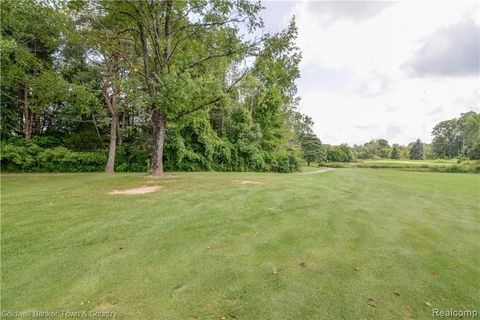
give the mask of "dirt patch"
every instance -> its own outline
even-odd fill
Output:
[[[159,186],[145,186],[143,187],[120,190],[114,190],[109,193],[109,195],[134,195],[141,194],[150,193],[158,191],[161,187]]]
[[[321,169],[309,172],[305,172],[301,174],[311,174],[324,173],[335,170],[333,168],[329,168],[327,167],[325,168],[321,168]]]
[[[238,184],[245,185],[259,185],[263,184],[262,182],[247,180],[233,180],[233,182]]]

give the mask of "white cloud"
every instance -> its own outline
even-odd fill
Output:
[[[363,143],[375,138],[386,138],[392,143],[407,143],[419,138],[425,141],[431,141],[430,130],[436,122],[457,116],[463,112],[479,107],[479,73],[445,78],[442,74],[426,78],[409,77],[403,66],[414,57],[425,44],[425,40],[436,36],[440,30],[446,30],[466,20],[473,21],[478,28],[478,3],[461,1],[445,3],[421,2],[403,2],[386,5],[357,2],[350,6],[343,2],[314,3],[313,7],[321,7],[322,11],[312,9],[311,3],[303,2],[283,4],[287,11],[282,14],[276,11],[277,21],[286,22],[291,15],[295,14],[299,32],[297,44],[303,52],[301,67],[301,78],[298,82],[301,110],[311,116],[315,122],[315,131],[325,143]],[[265,14],[275,6],[277,2],[268,2]],[[364,3],[364,10],[357,11]],[[448,56],[443,63],[449,63]]]

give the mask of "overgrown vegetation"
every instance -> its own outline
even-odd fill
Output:
[[[262,32],[263,23],[259,15],[261,4],[245,1],[219,2],[211,5],[210,1],[55,1],[2,1],[1,99],[2,107],[1,137],[2,141],[2,166],[4,171],[69,171],[78,163],[74,171],[101,170],[101,160],[106,171],[146,171],[147,165],[153,175],[162,175],[164,166],[167,170],[277,171],[288,172],[297,170],[301,160],[300,135],[296,130],[305,118],[298,112],[295,81],[299,74],[300,53],[294,43],[297,33],[293,19],[287,29],[276,33]],[[56,140],[53,145],[43,146],[37,144],[35,138]],[[44,163],[48,157],[54,164]],[[80,159],[89,160],[81,166]],[[246,32],[254,36],[246,38]]]
[[[480,114],[471,111],[453,119],[441,122],[434,127],[432,144],[413,142],[407,146],[391,145],[384,139],[376,139],[362,145],[324,145],[313,131],[313,119],[299,112],[295,81],[299,76],[301,54],[295,44],[297,33],[294,18],[285,30],[275,33],[266,32],[260,15],[261,3],[243,0],[222,2],[200,1],[103,1],[95,0],[51,1],[2,1],[1,20],[1,99],[2,119],[0,126],[2,145],[1,165],[4,171],[97,171],[104,170],[109,173],[116,171],[149,171],[154,175],[162,175],[164,170],[272,171],[289,172],[297,170],[302,162],[354,162],[360,159],[480,159]]]

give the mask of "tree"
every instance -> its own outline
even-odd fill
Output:
[[[303,137],[308,134],[312,134],[313,133],[313,129],[312,128],[314,124],[312,118],[297,111],[292,113],[291,118],[292,128],[294,135],[294,136],[297,141],[301,141],[302,137]]]
[[[363,159],[369,159],[388,158],[391,151],[391,148],[387,140],[383,139],[376,139],[378,140],[373,140],[360,146],[356,145],[354,146],[354,150],[358,158]]]
[[[424,148],[423,143],[419,140],[421,139],[417,139],[415,143],[413,145],[410,150],[410,159],[413,160],[420,160],[424,159]]]
[[[2,100],[2,112],[12,117],[21,119],[18,126],[12,126],[8,128],[16,134],[21,132],[26,140],[31,139],[34,134],[45,132],[45,126],[49,122],[44,120],[45,115],[52,113],[53,105],[67,99],[68,93],[68,85],[55,69],[53,62],[54,56],[61,48],[67,18],[63,12],[54,6],[41,1],[7,0],[1,3],[1,30]],[[2,126],[2,133],[6,134],[6,129]]]
[[[132,58],[132,51],[128,51],[129,46],[125,46],[121,37],[124,26],[122,20],[113,19],[114,17],[110,15],[102,15],[99,8],[94,6],[82,7],[89,4],[88,3],[73,3],[72,8],[76,12],[85,13],[80,17],[82,27],[79,31],[88,42],[86,45],[89,56],[93,56],[91,63],[96,69],[95,75],[99,84],[104,99],[104,103],[107,111],[110,115],[109,148],[107,163],[105,167],[105,173],[113,173],[115,170],[115,163],[117,144],[121,143],[120,121],[121,107],[122,103],[127,97],[124,87],[124,83],[129,71],[126,61]]]
[[[354,158],[352,150],[349,146],[345,144],[342,144],[338,146],[327,146],[326,151],[326,160],[330,162],[351,162],[355,159]]]
[[[480,115],[472,111],[470,112],[461,114],[460,118],[455,118],[448,120],[442,121],[435,126],[432,131],[433,138],[432,145],[434,156],[445,158],[463,157],[467,156],[472,159],[478,158],[476,150],[479,150],[480,138]]]
[[[398,146],[397,144],[394,144],[392,150],[390,157],[392,159],[399,159],[400,155],[399,151]]]
[[[261,7],[258,3],[251,3],[247,1],[227,2],[219,2],[212,6],[209,1],[147,1],[143,2],[128,0],[129,1],[102,2],[105,10],[123,21],[125,27],[121,35],[135,48],[139,50],[142,63],[128,60],[132,71],[144,79],[150,103],[152,130],[151,172],[153,176],[163,176],[163,152],[167,126],[167,122],[176,123],[183,117],[217,103],[245,76],[246,72],[238,72],[236,68],[250,51],[257,49],[259,41],[243,41],[239,35],[238,26],[242,24],[250,31],[262,25],[257,15]],[[119,47],[119,53],[123,55],[124,51]]]
[[[480,113],[471,111],[466,113],[462,113],[458,121],[459,129],[461,133],[461,142],[462,140],[461,155],[462,157],[466,155],[471,159],[480,159]]]
[[[437,157],[444,157],[450,159],[459,156],[462,148],[462,137],[459,125],[458,124],[458,119],[454,117],[454,119],[443,121],[439,123],[433,128],[432,133],[433,137],[432,143],[433,151]]]
[[[323,148],[320,140],[315,134],[311,133],[307,133],[302,139],[301,145],[303,153],[304,158],[307,162],[307,165],[310,166],[310,163],[316,161],[323,159]]]
[[[111,115],[110,134],[109,138],[110,138],[108,158],[105,170],[106,173],[113,173],[114,171],[117,142],[117,138],[120,134],[119,129],[119,102],[121,91],[121,84],[122,72],[119,66],[119,59],[115,59],[115,57],[104,55],[105,63],[105,68],[102,81],[102,91],[106,105]]]

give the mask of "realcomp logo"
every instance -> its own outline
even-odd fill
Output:
[[[455,310],[451,309],[449,310],[445,310],[433,309],[432,312],[432,316],[435,317],[449,317],[470,318],[475,318],[479,315],[477,310]]]

